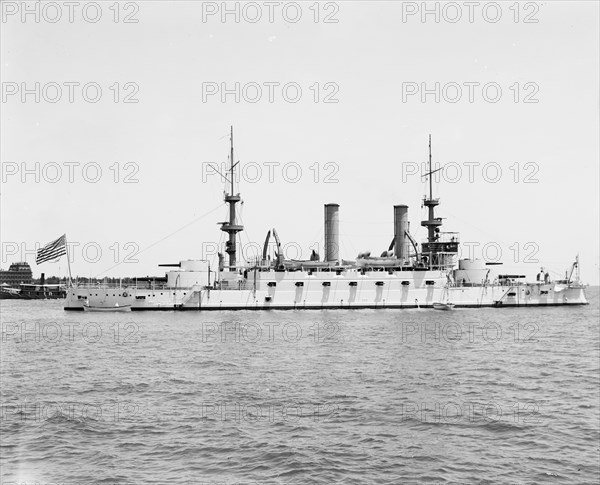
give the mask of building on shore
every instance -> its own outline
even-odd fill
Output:
[[[22,284],[30,284],[33,282],[31,266],[26,262],[19,262],[11,264],[8,270],[0,270],[0,285],[16,286]]]

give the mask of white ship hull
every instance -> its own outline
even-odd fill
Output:
[[[256,282],[253,274],[230,289],[218,289],[198,284],[187,287],[131,288],[78,287],[69,289],[65,306],[65,310],[83,310],[85,305],[110,308],[131,306],[133,311],[152,310],[241,310],[296,309],[433,308],[434,303],[442,301],[454,304],[455,308],[476,307],[510,307],[587,304],[583,285],[529,283],[506,285],[452,286],[448,287],[446,274],[438,271],[395,271],[390,274],[386,271],[373,271],[362,274],[360,270],[348,270],[338,275],[334,272],[316,272],[312,275],[301,272],[256,271]]]

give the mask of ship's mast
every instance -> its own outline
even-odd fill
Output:
[[[234,193],[234,151],[233,132],[233,128],[231,125],[230,140],[230,173],[231,179],[230,177],[231,187],[231,195],[235,194]]]
[[[439,199],[434,199],[432,192],[432,174],[442,169],[432,170],[431,136],[429,134],[429,172],[423,176],[429,176],[429,198],[424,198],[424,204],[428,209],[428,219],[421,222],[422,226],[427,228],[428,232],[428,242],[432,243],[437,240],[436,231],[442,224],[442,218],[435,218],[435,208],[439,203]]]
[[[429,185],[429,190],[430,188],[429,194],[430,194],[429,198],[432,199],[432,179],[431,175],[432,171],[432,162],[431,143],[431,135],[429,135]]]
[[[229,267],[230,271],[236,271],[236,233],[243,231],[243,226],[236,223],[236,203],[242,200],[239,193],[234,195],[234,168],[240,162],[234,163],[233,127],[231,127],[230,140],[231,144],[230,153],[230,176],[231,192],[224,197],[225,202],[229,204],[229,222],[222,223],[221,230],[228,233],[229,238],[228,239],[225,250],[229,256]]]

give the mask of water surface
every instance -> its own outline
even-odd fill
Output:
[[[599,479],[599,439],[600,372],[598,287],[589,289],[590,306],[527,309],[395,310],[228,312],[151,312],[120,314],[64,313],[61,301],[2,301],[1,425],[2,483],[290,483],[597,483]]]

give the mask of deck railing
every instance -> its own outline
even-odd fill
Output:
[[[131,289],[158,290],[173,289],[165,284],[160,284],[152,285],[136,283],[127,284],[123,283],[76,283],[73,288],[81,288],[112,289],[124,289],[122,290]],[[186,289],[181,287],[177,287],[177,289]]]

